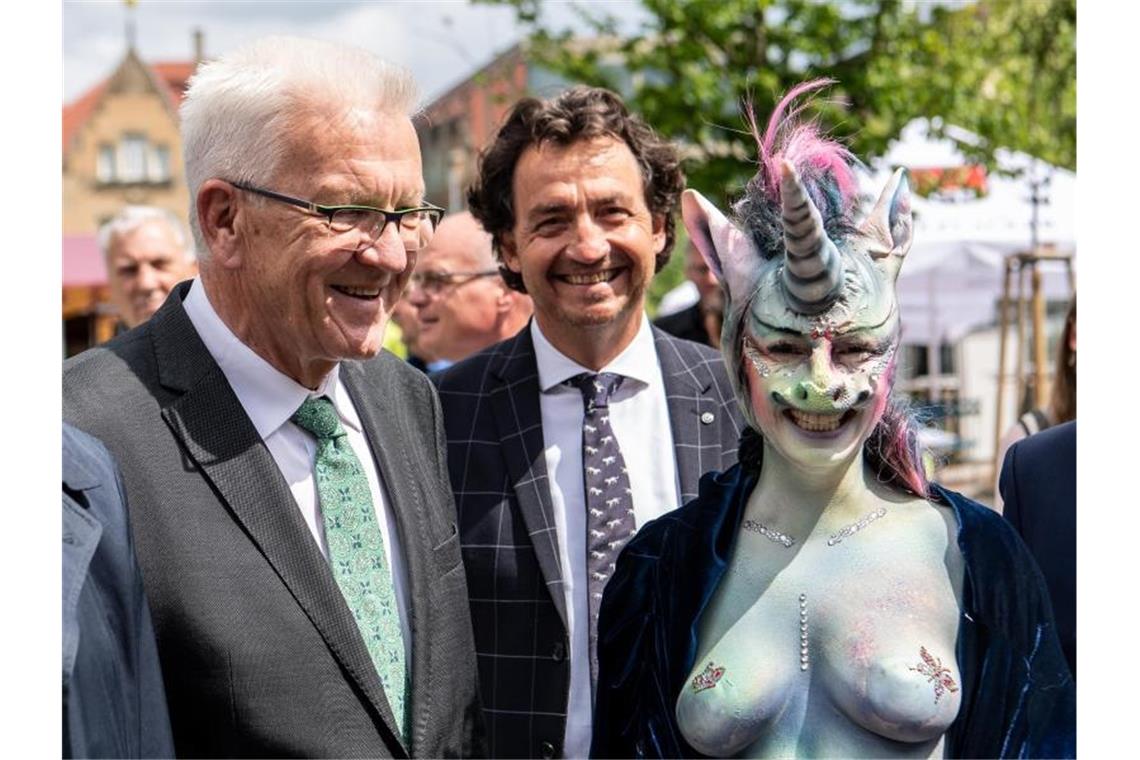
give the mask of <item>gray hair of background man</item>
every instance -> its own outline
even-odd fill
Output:
[[[244,46],[218,60],[202,64],[192,79],[180,108],[184,163],[191,201],[189,217],[201,260],[210,258],[198,224],[196,202],[200,185],[211,178],[261,185],[270,184],[287,152],[286,136],[307,118],[322,113],[339,114],[360,106],[413,116],[418,112],[418,88],[410,72],[359,48],[310,39],[290,37],[268,37]]]
[[[195,257],[195,247],[190,245],[185,223],[175,214],[165,209],[151,206],[132,205],[124,207],[100,227],[97,234],[97,243],[106,263],[109,259],[112,243],[116,238],[127,234],[147,223],[154,221],[161,221],[168,225],[174,234],[178,245],[185,250],[187,261],[193,261]]]

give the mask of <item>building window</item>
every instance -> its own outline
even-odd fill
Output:
[[[170,170],[170,149],[166,146],[154,146],[151,155],[151,160],[148,165],[148,170],[149,179],[153,182],[164,182],[169,180],[171,175]]]
[[[120,142],[118,157],[118,174],[117,179],[122,182],[137,182],[144,181],[147,177],[146,169],[147,161],[148,144],[145,136],[140,134],[125,134]]]
[[[99,146],[97,155],[96,176],[97,181],[104,184],[125,183],[168,183],[171,179],[171,155],[169,145],[152,145],[145,135],[140,133],[125,133],[117,144],[103,144]]]
[[[115,146],[108,144],[101,144],[98,149],[96,175],[99,182],[112,182],[115,177]]]

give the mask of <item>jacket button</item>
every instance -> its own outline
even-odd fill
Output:
[[[711,424],[715,420],[715,416],[710,412],[704,412],[700,418],[701,423],[706,425]]]
[[[548,760],[555,757],[555,748],[553,744],[547,740],[541,743],[542,757]]]
[[[562,662],[565,658],[565,648],[563,643],[559,641],[553,645],[551,653],[552,658],[557,662]]]

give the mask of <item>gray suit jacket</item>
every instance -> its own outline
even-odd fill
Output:
[[[448,485],[438,400],[426,378],[391,355],[341,365],[341,376],[357,409],[397,520],[410,583],[412,644],[410,748],[398,741],[389,705],[354,620],[273,459],[220,370],[198,336],[180,303],[189,285],[183,283],[148,323],[64,363],[64,419],[102,439],[120,464],[132,511],[131,522],[157,635],[177,753],[181,756],[456,756],[483,753],[473,645],[453,502]]]
[[[530,329],[525,327],[517,336],[495,345],[435,376],[444,412],[452,486],[456,496],[491,757],[552,757],[562,755],[570,677],[564,589],[544,449],[537,369]],[[702,473],[729,468],[734,463],[742,421],[719,351],[673,337],[654,327],[655,346],[664,382],[683,503],[696,497]]]

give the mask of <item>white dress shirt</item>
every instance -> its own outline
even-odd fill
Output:
[[[235,336],[213,309],[200,279],[196,278],[183,302],[188,317],[211,355],[217,363],[281,472],[321,554],[328,558],[323,519],[313,470],[317,448],[316,439],[289,420],[308,397],[327,396],[333,403],[349,441],[366,474],[393,582],[404,642],[407,667],[410,673],[412,656],[407,570],[394,513],[385,495],[382,482],[356,410],[345,388],[339,381],[339,364],[327,375],[316,390],[311,391],[276,369]],[[289,507],[281,504],[266,504],[267,509]]]
[[[591,687],[588,632],[587,527],[582,454],[582,427],[585,411],[580,391],[564,381],[589,370],[558,351],[541,332],[537,320],[530,321],[541,392],[540,405],[547,466],[564,584],[570,649],[570,688],[563,756],[567,758],[587,758],[591,741],[593,697]],[[642,315],[640,330],[627,348],[600,371],[618,373],[625,378],[609,402],[610,423],[627,467],[637,528],[680,506],[680,490],[664,383],[648,318]]]

